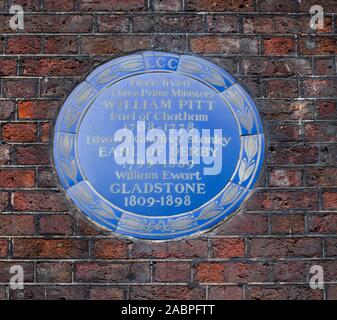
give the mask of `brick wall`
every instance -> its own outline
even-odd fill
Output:
[[[0,93],[0,299],[94,299],[98,298],[127,299],[332,299],[337,298],[337,216],[337,108],[336,104],[337,2],[333,0],[165,0],[14,0],[0,0]],[[50,157],[50,134],[53,121],[65,98],[93,67],[120,54],[139,49],[148,49],[196,53],[209,58],[232,73],[249,88],[258,101],[260,111],[266,122],[265,130],[269,140],[266,171],[257,192],[240,213],[214,230],[197,239],[163,243],[121,240],[99,230],[72,210],[56,180]],[[321,4],[325,10],[325,27],[314,37],[309,36],[309,7],[314,4]],[[9,28],[9,8],[12,2],[23,5],[26,12],[24,31],[16,32]],[[24,290],[9,290],[9,267],[15,264],[23,265],[26,284]],[[311,290],[308,284],[310,267],[317,264],[324,268],[326,284],[324,290]]]

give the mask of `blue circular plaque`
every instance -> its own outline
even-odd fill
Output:
[[[77,86],[64,103],[56,122],[54,140],[54,161],[60,182],[73,202],[92,221],[101,227],[125,236],[156,240],[174,239],[194,234],[210,228],[240,208],[252,192],[263,166],[265,145],[261,122],[254,102],[246,91],[230,74],[206,60],[193,56],[159,52],[144,52],[115,59],[104,64],[96,69],[81,83]]]

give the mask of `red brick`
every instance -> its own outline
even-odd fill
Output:
[[[254,4],[253,0],[226,0],[218,1],[198,0],[187,0],[186,5],[186,9],[189,11],[223,11],[230,12],[228,11],[239,12],[249,12],[254,11]]]
[[[0,215],[0,232],[1,234],[5,234],[9,236],[28,235],[34,235],[35,231],[35,223],[34,216],[32,215],[25,215],[19,214],[21,215]]]
[[[151,3],[152,9],[155,11],[180,11],[182,8],[182,2],[179,0],[152,0]]]
[[[33,239],[17,238],[12,240],[13,242],[13,257],[18,258],[41,259],[67,259],[86,258],[88,255],[88,243],[86,240],[70,239]]]
[[[178,51],[182,51],[186,50],[187,43],[186,42],[186,36],[182,35],[154,35],[153,38],[152,42],[152,46],[156,48],[156,50],[167,51],[177,52]]]
[[[258,257],[278,258],[283,257],[321,257],[322,254],[321,239],[305,238],[298,238],[294,239],[284,238],[257,238],[255,239],[251,239],[250,248],[250,256],[255,258]]]
[[[39,232],[40,234],[49,235],[71,235],[73,231],[73,224],[72,217],[68,215],[45,215],[39,218]]]
[[[269,149],[269,163],[274,165],[295,164],[295,165],[300,164],[314,164],[318,162],[319,155],[318,152],[318,147],[314,145],[297,144],[297,145],[282,146],[271,145]]]
[[[272,12],[294,12],[298,11],[299,7],[298,1],[294,0],[285,0],[281,2],[276,0],[262,0],[260,1],[259,2],[259,7],[261,11]]]
[[[325,192],[324,192],[322,196],[323,196],[323,208],[327,210],[331,209],[336,210],[337,210],[337,192],[332,192],[334,191],[328,192],[329,191]]]
[[[0,76],[15,76],[17,73],[17,64],[15,60],[13,59],[8,59],[4,58],[6,59],[0,59]]]
[[[295,51],[295,40],[292,38],[278,37],[274,37],[276,38],[265,38],[264,41],[264,53],[268,55],[290,55],[294,53]]]
[[[114,36],[115,37],[107,36],[98,36],[94,37],[82,37],[82,53],[89,54],[120,54],[125,52],[149,48],[151,45],[151,38],[148,36],[130,36],[126,37]]]
[[[37,88],[38,80],[36,79],[8,79],[4,80],[4,93],[5,97],[24,98],[32,98],[37,96]]]
[[[279,124],[272,123],[268,124],[268,132],[270,132],[269,139],[269,141],[274,142],[283,141],[281,142],[293,141],[297,141],[301,139],[301,129],[300,125],[296,124]]]
[[[65,98],[70,92],[74,87],[77,82],[76,80],[67,78],[46,78],[42,81],[41,86],[41,95],[42,97]]]
[[[13,101],[3,100],[5,101],[0,101],[0,120],[7,120],[13,117],[15,109],[15,104]]]
[[[337,285],[333,284],[330,284],[326,286],[327,297],[325,298],[328,300],[337,300]]]
[[[15,192],[13,195],[13,206],[15,210],[22,211],[65,211],[68,209],[64,198],[62,194],[60,193],[49,191],[39,192]]]
[[[125,296],[125,291],[123,288],[117,287],[107,287],[97,286],[89,289],[89,299],[92,300],[124,300]]]
[[[334,122],[328,123],[330,122],[326,122],[324,123],[308,124],[304,126],[305,132],[305,140],[312,142],[336,142],[337,140],[337,124]]]
[[[335,80],[305,80],[303,84],[304,95],[308,97],[332,97],[336,96],[337,92],[337,81]]]
[[[50,12],[54,11],[55,12],[74,11],[75,7],[75,1],[77,0],[60,0],[56,1],[52,0],[44,0],[44,8],[46,12]]]
[[[323,290],[313,290],[308,286],[282,285],[284,286],[258,286],[250,287],[247,291],[247,298],[251,300],[323,300]]]
[[[294,98],[298,97],[299,92],[298,91],[298,84],[296,80],[280,80],[276,79],[276,80],[272,79],[274,80],[270,80],[266,81],[266,96],[270,98]]]
[[[330,257],[333,256],[337,256],[337,239],[327,239],[326,242],[326,256]]]
[[[333,58],[324,58],[320,59],[317,59],[315,62],[315,66],[316,74],[325,76],[326,75],[333,75],[336,73],[335,70],[335,63]]]
[[[246,37],[242,38],[235,37],[221,36],[201,36],[203,37],[193,38],[190,40],[191,50],[196,53],[206,54],[217,53],[221,52],[223,54],[254,54],[258,53],[258,40],[255,38],[250,38]]]
[[[130,282],[140,282],[144,283],[150,281],[150,267],[148,263],[141,263],[137,262],[131,263],[108,263],[86,262],[81,262],[76,264],[75,273],[75,278],[77,282],[102,283]]]
[[[318,168],[314,167],[312,168],[308,168],[305,172],[305,180],[306,186],[313,187],[337,187],[337,168],[335,167],[328,167]]]
[[[175,241],[163,243],[153,242],[150,247],[146,242],[134,242],[132,249],[132,258],[157,258],[161,259],[172,258],[207,258],[207,241],[201,240],[186,240],[184,241]]]
[[[36,266],[36,281],[40,283],[64,283],[71,282],[72,280],[71,276],[72,272],[72,265],[71,263],[63,262],[38,262]]]
[[[18,117],[21,119],[53,119],[56,115],[58,111],[59,107],[59,102],[55,101],[45,100],[42,100],[38,101],[19,101],[18,104]]]
[[[208,290],[208,294],[209,300],[242,300],[243,298],[243,292],[242,287],[236,286],[210,286]]]
[[[225,259],[230,258],[241,257],[245,256],[245,243],[243,239],[237,239],[227,238],[229,239],[224,238],[221,238],[217,239],[212,239],[211,243],[212,253],[212,257],[215,258]]]
[[[49,122],[45,123],[42,123],[40,129],[40,140],[42,143],[46,143],[49,142],[50,138],[51,128],[51,123]]]
[[[11,169],[5,169],[1,170],[0,168],[0,188],[29,188],[34,187],[35,183],[35,170],[31,170]]]
[[[37,140],[37,128],[36,124],[32,123],[8,123],[3,126],[2,131],[2,136],[4,140],[4,141],[11,142],[33,142]]]
[[[196,268],[196,276],[195,274],[196,281],[203,283],[225,282],[232,283],[263,282],[267,282],[268,280],[269,268],[268,264],[257,263],[235,262],[226,262],[222,263],[218,262],[214,263],[210,262],[203,262],[198,264]]]
[[[323,6],[325,14],[326,13],[330,12],[331,13],[335,13],[337,9],[337,4],[335,0],[324,0],[324,3],[323,1],[311,0],[307,0],[305,1],[301,1],[299,4],[299,10],[304,12],[306,13],[310,11],[311,6],[315,5],[320,4]]]
[[[269,174],[269,186],[272,187],[297,187],[302,186],[302,171],[298,169],[290,169],[287,168],[283,169],[272,169]]]
[[[47,168],[40,168],[38,169],[37,182],[37,186],[40,187],[45,188],[56,187],[57,183],[57,181],[56,174],[51,169]]]
[[[101,32],[120,32],[124,33],[129,32],[130,28],[130,19],[131,18],[118,15],[113,15],[107,16],[103,15],[105,16],[99,16],[98,19],[98,31]]]
[[[44,44],[44,53],[53,54],[76,54],[78,50],[78,45],[77,43],[78,39],[74,36],[48,36],[50,37],[46,37]]]
[[[93,27],[93,17],[89,15],[58,15],[47,14],[43,15],[31,15],[25,19],[25,32],[34,33],[78,33],[82,33],[91,32]]]
[[[237,17],[233,16],[212,15],[211,16],[207,16],[207,31],[210,32],[223,32],[228,33],[232,32],[234,33],[239,32],[239,22]]]
[[[129,242],[125,241],[126,240],[112,239],[96,239],[93,246],[93,254],[95,258],[102,259],[127,259],[128,257],[129,246]]]
[[[82,75],[88,72],[91,67],[91,63],[86,59],[47,59],[43,58],[38,60],[34,59],[27,59],[23,61],[24,75],[53,76],[71,76]]]
[[[309,32],[309,28],[311,16],[291,16],[275,15],[277,16],[263,17],[249,17],[244,19],[243,29],[245,33],[265,33],[272,34],[270,33],[281,34],[304,34]],[[324,29],[317,30],[317,33],[326,33],[332,31],[332,19],[325,17]]]
[[[303,75],[312,74],[311,66],[311,62],[309,59],[293,58],[278,58],[274,57],[270,58],[264,57],[262,58],[256,57],[252,58],[243,58],[241,64],[241,68],[245,75],[249,75],[276,76],[286,76]]]
[[[36,11],[40,11],[40,4],[39,0],[23,0],[21,1],[20,2],[20,6],[22,6],[25,12],[26,11],[32,12]],[[12,1],[13,4],[16,4],[15,1]]]
[[[312,38],[307,37],[303,37],[299,39],[299,52],[304,55],[320,55],[337,54],[337,37],[333,36],[319,36]]]
[[[316,192],[304,191],[265,191],[263,192],[257,192],[249,202],[247,206],[249,210],[264,210],[268,211],[273,210],[302,209],[311,210],[318,210],[318,195]]]
[[[7,240],[1,239],[0,240],[0,258],[3,258],[7,256],[8,252],[8,244]]]
[[[41,40],[39,37],[35,36],[12,36],[8,38],[7,43],[6,53],[11,54],[36,54],[40,53],[41,49]]]
[[[135,300],[203,300],[206,298],[206,294],[204,288],[194,287],[163,285],[149,286],[134,286],[130,287],[130,299]]]
[[[257,214],[259,215],[253,214],[236,214],[228,221],[217,228],[215,232],[218,235],[239,235],[260,234],[265,234],[268,230],[268,217],[263,215]]]
[[[79,0],[79,5],[81,10],[86,11],[84,10],[93,11],[129,11],[127,12],[136,11],[143,11],[146,9],[146,5],[144,0],[126,0],[122,1],[116,0]]]
[[[8,202],[9,198],[9,194],[6,192],[0,192],[0,211],[2,211],[6,209],[8,205],[9,201]]]
[[[288,214],[280,215],[272,214],[271,217],[271,233],[274,234],[303,234],[305,231],[305,227],[304,216],[302,215],[298,215]]]
[[[322,234],[323,233],[337,233],[337,215],[333,214],[314,214],[316,215],[312,215],[308,216],[307,220],[308,228],[309,232]]]
[[[16,160],[18,164],[35,165],[49,164],[50,162],[49,147],[44,145],[36,145],[32,146],[17,146],[16,151]]]
[[[281,262],[277,262],[272,265],[272,269],[273,279],[274,282],[305,282],[307,279],[307,266],[305,261],[285,261]]]
[[[204,28],[203,21],[201,16],[189,15],[171,16],[167,15],[163,16],[153,15],[140,15],[142,16],[137,16],[132,19],[133,25],[133,32],[142,32],[146,33],[163,32],[173,32],[177,33],[190,32],[202,32]]]
[[[337,118],[337,105],[335,101],[319,101],[318,104],[318,115],[317,115],[319,119],[331,119],[333,120]]]
[[[12,146],[10,145],[9,145],[4,144],[0,145],[0,165],[7,164],[9,164],[11,162]]]
[[[181,282],[191,282],[191,266],[189,263],[179,262],[158,262],[154,264],[153,282],[174,282],[176,283]]]

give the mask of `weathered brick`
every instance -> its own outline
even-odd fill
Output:
[[[86,59],[49,59],[43,58],[38,60],[34,59],[27,59],[23,61],[23,74],[29,76],[29,75],[48,76],[76,76],[86,74],[90,70],[91,66],[91,62]]]
[[[6,209],[8,205],[9,201],[9,193],[5,192],[0,192],[0,211],[2,211]]]
[[[1,59],[0,60],[0,76],[15,76],[17,73],[17,61],[13,59],[3,58]]]
[[[34,187],[35,183],[35,170],[29,169],[31,170],[17,169],[0,169],[0,188],[29,188]]]
[[[71,282],[72,266],[72,264],[67,262],[38,262],[36,266],[36,281],[40,283],[64,283]]]
[[[327,100],[329,101],[320,101],[318,102],[317,113],[317,117],[320,119],[329,119],[333,120],[337,118],[337,105],[335,101],[331,101]]]
[[[191,267],[190,263],[180,262],[156,262],[154,265],[153,282],[172,282],[176,283],[181,282],[191,282]]]
[[[54,192],[50,191],[34,192],[30,192],[15,192],[13,195],[13,206],[15,210],[22,211],[66,211],[67,209],[66,201],[61,193]]]
[[[11,145],[3,144],[1,145],[0,146],[0,165],[9,164],[11,161],[12,146]]]
[[[49,168],[40,168],[38,169],[37,180],[37,186],[40,187],[45,188],[52,187],[56,187],[57,183],[57,179],[55,174],[54,171]]]
[[[76,80],[67,78],[45,78],[41,84],[41,95],[42,97],[55,98],[65,98],[69,93],[74,86],[76,82]]]
[[[307,238],[290,239],[286,238],[258,238],[250,240],[250,257],[267,257],[271,258],[290,257],[321,257],[322,251],[321,239]]]
[[[3,100],[5,101],[0,101],[0,120],[7,120],[11,118],[12,118],[13,115],[15,110],[15,104],[13,101]]]
[[[13,242],[13,257],[18,258],[41,259],[67,259],[86,258],[88,255],[88,243],[86,240],[70,239],[33,239],[17,238],[12,240]]]
[[[77,37],[73,36],[50,36],[45,38],[44,45],[44,53],[51,54],[76,54],[78,50],[78,41]]]
[[[93,11],[141,11],[145,10],[146,6],[145,1],[143,0],[127,0],[123,1],[113,0],[79,0],[79,5],[81,10],[86,11],[84,10]]]
[[[243,239],[221,238],[217,239],[212,239],[211,243],[212,257],[215,258],[225,259],[230,258],[241,257],[245,256],[245,243]]]
[[[19,79],[8,79],[4,80],[4,93],[5,97],[9,97],[9,98],[13,97],[18,98],[32,98],[37,96],[37,92],[36,92],[38,81],[38,79],[22,79],[17,78]]]
[[[336,142],[337,140],[337,123],[335,122],[326,122],[322,123],[308,124],[304,126],[305,136],[305,140],[312,142]]]
[[[327,213],[329,214],[313,214],[308,216],[307,220],[308,228],[309,232],[322,234],[327,233],[331,234],[332,233],[337,233],[337,215]]]
[[[260,0],[259,3],[259,7],[261,11],[270,12],[297,12],[299,8],[299,6],[298,1],[294,0],[285,0],[281,2],[276,0]]]
[[[93,250],[93,255],[95,258],[102,259],[124,259],[128,258],[129,244],[129,242],[123,240],[115,239],[97,239],[94,241]]]
[[[290,55],[294,53],[295,51],[295,40],[292,38],[279,37],[276,37],[272,38],[265,38],[263,42],[264,44],[264,53],[268,55]]]
[[[113,15],[107,16],[103,15],[105,16],[99,16],[98,19],[98,31],[101,32],[120,32],[125,33],[130,31],[130,18],[119,15]]]
[[[327,239],[326,242],[326,255],[330,257],[333,256],[337,256],[337,239],[333,239],[333,238],[331,239]]]
[[[196,273],[195,277],[197,282],[206,283],[222,282],[235,283],[242,283],[253,282],[258,281],[267,282],[269,277],[269,266],[266,262],[265,264],[261,263],[231,262],[202,262],[196,266]]]
[[[52,126],[50,122],[48,122],[40,124],[40,140],[42,143],[46,143],[49,142],[51,131],[51,126]]]
[[[186,9],[190,11],[232,11],[236,12],[237,11],[242,11],[247,12],[254,11],[254,4],[252,0],[228,0],[218,1],[198,0],[187,0],[186,5]]]
[[[5,234],[10,236],[25,235],[34,235],[35,233],[35,220],[33,215],[25,215],[22,214],[18,215],[0,215],[0,232],[1,234]]]
[[[312,290],[309,286],[301,285],[303,286],[287,285],[282,286],[259,286],[249,287],[247,291],[247,298],[251,300],[321,300],[323,297],[323,290]]]
[[[56,1],[52,0],[44,0],[44,9],[48,12],[55,11],[55,12],[74,11],[75,5],[75,1],[77,0],[60,0]]]
[[[33,142],[37,140],[37,125],[33,123],[8,123],[3,126],[2,131],[2,136],[4,140],[4,141],[11,142]]]
[[[39,222],[39,232],[40,234],[49,235],[71,235],[73,231],[73,221],[71,216],[67,215],[45,215],[40,217]]]
[[[17,146],[16,151],[16,160],[18,164],[29,165],[39,165],[48,164],[50,163],[50,159],[49,150],[48,146],[42,145],[34,145],[32,146]]]
[[[301,37],[299,40],[299,50],[300,54],[307,55],[326,55],[331,54],[335,55],[337,52],[337,37],[333,36],[318,36],[314,38],[306,37]]]
[[[305,282],[307,277],[307,263],[304,261],[288,261],[284,262],[276,262],[272,265],[272,269],[273,281],[276,282]]]
[[[335,167],[324,167],[320,168],[312,167],[314,168],[309,168],[305,170],[305,182],[306,186],[313,187],[337,187],[337,168]]]
[[[181,0],[152,0],[150,4],[151,4],[151,9],[155,11],[180,11],[182,8],[182,4]]]
[[[275,79],[277,80],[272,79],[274,80],[269,80],[265,82],[266,88],[266,97],[271,98],[294,98],[298,97],[299,92],[298,87],[298,82],[295,80],[283,80]]]
[[[322,59],[317,59],[315,62],[315,70],[317,75],[324,75],[322,76],[328,75],[332,75],[336,74],[335,69],[335,63],[333,58],[320,58]]]
[[[298,169],[290,169],[287,168],[283,169],[272,169],[269,174],[269,186],[272,187],[297,187],[302,186],[302,171]]]
[[[304,215],[286,214],[281,215],[273,214],[272,214],[270,220],[271,218],[271,233],[274,234],[304,234],[305,230],[305,226]]]
[[[10,272],[11,267],[12,267],[18,264],[17,262],[5,261],[7,262],[0,262],[0,282],[5,283],[9,283],[12,277],[13,277],[13,273]],[[26,283],[30,283],[34,282],[34,264],[32,263],[20,262],[20,266],[23,268],[24,274],[24,282]]]
[[[239,22],[237,17],[235,16],[215,15],[209,15],[211,16],[207,16],[207,31],[210,32],[217,32],[215,33],[221,32],[228,33],[232,32],[235,33],[239,31]]]
[[[321,162],[325,164],[336,164],[337,162],[337,144],[322,144],[320,148]]]
[[[140,16],[136,16],[132,19],[133,27],[133,32],[144,32],[148,33],[159,32],[173,32],[177,33],[194,32],[202,32],[204,27],[203,24],[203,20],[201,16],[189,15],[170,16],[168,15],[163,16],[153,15]]]
[[[4,239],[0,239],[0,258],[5,258],[7,256],[8,252],[8,241]]]
[[[323,209],[329,210],[330,209],[337,210],[337,192],[331,191],[332,192],[327,191],[325,192],[323,192]]]
[[[18,104],[18,117],[21,119],[53,119],[56,115],[58,111],[59,106],[59,102],[55,101],[45,100],[35,101],[37,100],[31,101],[27,100],[25,101],[19,101]]]
[[[190,42],[191,50],[196,53],[205,54],[215,53],[230,54],[254,54],[258,53],[258,49],[259,43],[257,39],[253,38],[243,37],[243,38],[223,36],[205,36],[199,37],[191,38]]]
[[[125,296],[125,289],[120,287],[107,287],[98,286],[94,287],[89,288],[89,299],[92,300],[123,300]]]
[[[41,49],[41,38],[36,36],[12,36],[7,39],[7,46],[5,50],[6,53],[11,54],[36,54],[40,53]]]
[[[274,210],[300,209],[313,210],[318,210],[318,195],[316,192],[306,191],[262,191],[256,193],[247,205],[249,210],[261,210],[265,211]]]
[[[120,54],[125,52],[149,48],[151,45],[151,38],[148,36],[131,36],[125,37],[113,36],[115,37],[107,36],[103,37],[103,36],[91,37],[83,37],[81,40],[82,53],[91,54]]]
[[[184,241],[178,241],[163,243],[154,242],[149,247],[147,243],[137,242],[133,243],[131,256],[134,258],[160,258],[164,259],[169,258],[207,258],[207,241],[201,240],[186,240]]]
[[[301,140],[301,126],[297,124],[281,124],[269,123],[268,126],[268,132],[270,132],[269,141],[272,142],[286,142],[297,141]]]
[[[210,286],[208,290],[208,296],[210,300],[242,300],[243,298],[243,292],[242,287],[238,286]]]
[[[109,263],[87,262],[76,263],[75,270],[75,277],[76,281],[80,282],[99,283],[130,282],[140,282],[144,283],[150,281],[150,267],[148,263],[141,263],[137,262],[131,263]]]
[[[206,298],[206,293],[204,288],[194,287],[181,286],[165,285],[154,285],[148,286],[130,286],[130,299],[135,300],[155,300],[153,299],[160,300],[201,300]]]

